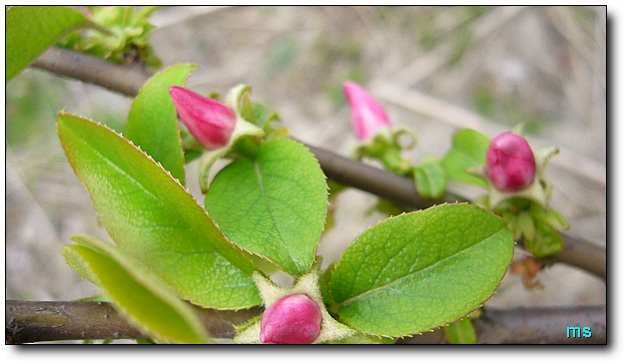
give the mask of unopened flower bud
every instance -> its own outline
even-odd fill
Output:
[[[350,105],[351,113],[351,126],[354,133],[360,141],[366,141],[370,139],[376,134],[379,129],[392,126],[383,107],[366,91],[359,85],[350,81],[343,83],[343,89],[346,99]]]
[[[184,88],[176,86],[170,86],[169,91],[174,104],[181,119],[195,138],[208,149],[215,149],[223,147],[228,143],[235,126],[236,120],[236,115],[229,107],[213,99],[202,96],[196,93]]]
[[[270,344],[309,344],[314,342],[320,333],[322,319],[321,310],[317,303],[304,294],[296,294],[281,298],[269,307],[263,314],[261,320],[260,342]]]
[[[534,180],[536,172],[536,167],[535,158],[531,148],[525,139],[518,135],[511,133],[502,133],[492,139],[486,155],[486,166],[487,174],[493,186],[502,191],[512,192],[522,190],[531,184]]]

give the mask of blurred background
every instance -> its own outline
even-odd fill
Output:
[[[350,115],[340,88],[343,81],[351,79],[363,85],[385,108],[394,125],[414,129],[418,143],[407,155],[416,163],[429,153],[442,157],[448,149],[453,132],[459,128],[472,127],[491,137],[524,122],[527,138],[535,149],[556,144],[562,151],[552,159],[546,175],[555,187],[552,203],[571,224],[570,234],[606,246],[606,7],[453,7],[165,7],[154,13],[151,43],[164,66],[190,62],[202,65],[190,77],[186,86],[199,93],[218,92],[224,95],[230,87],[244,82],[253,88],[253,98],[278,111],[284,124],[297,139],[349,156],[357,141],[350,131]],[[62,110],[92,118],[122,132],[132,99],[92,85],[59,77],[40,70],[27,69],[6,85],[6,298],[28,300],[71,300],[94,295],[97,289],[79,278],[65,263],[60,251],[73,234],[82,233],[107,239],[106,231],[99,225],[88,194],[67,163],[55,131],[56,112]],[[606,286],[601,280],[565,265],[555,265],[538,275],[543,288],[527,290],[518,276],[509,273],[488,305],[497,307],[577,305],[594,305],[606,303]],[[325,267],[337,257],[359,233],[386,217],[380,213],[366,211],[375,204],[375,197],[357,190],[348,190],[335,199],[337,225],[323,236],[318,252],[325,258]],[[201,203],[203,199],[196,182],[196,161],[187,167],[188,187]],[[450,190],[473,199],[475,189],[453,184]]]

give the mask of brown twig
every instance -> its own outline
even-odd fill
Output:
[[[353,187],[391,201],[397,204],[410,209],[423,209],[437,204],[444,203],[467,202],[467,200],[451,194],[447,194],[440,199],[429,199],[421,197],[416,190],[412,179],[395,174],[334,153],[324,149],[303,143],[317,158],[326,176],[331,180],[344,185]]]
[[[16,344],[49,341],[109,339],[143,339],[148,337],[129,324],[110,304],[103,302],[59,302],[19,301],[7,300],[5,308],[6,343]],[[516,344],[547,343],[553,344],[568,343],[572,344],[583,343],[603,344],[607,343],[606,332],[606,306],[586,306],[565,308],[524,308],[503,310],[485,308],[481,317],[472,321],[478,333],[478,343],[487,344],[512,343]],[[195,307],[198,315],[208,331],[215,338],[232,338],[234,334],[234,325],[239,325],[260,314],[262,309],[258,307],[237,311],[220,311]],[[397,343],[437,344],[446,343],[442,329],[402,339]],[[571,332],[567,337],[568,327],[572,327]],[[586,326],[590,332],[590,337],[587,337]]]
[[[483,308],[483,314],[479,318],[472,320],[477,336],[477,343],[484,344],[607,344],[606,306],[581,306],[579,307],[551,308],[529,308],[499,309]],[[443,329],[439,329],[432,332],[406,338],[397,342],[411,344],[416,343],[437,344],[446,342]]]
[[[319,161],[323,170],[329,179],[348,186],[354,187],[373,194],[411,209],[422,209],[427,208],[435,204],[461,202],[468,202],[467,199],[448,193],[441,199],[434,200],[423,198],[416,192],[412,179],[382,170],[317,147],[306,145]],[[546,258],[551,263],[564,263],[587,271],[601,278],[605,281],[607,272],[606,263],[606,250],[585,240],[573,237],[564,233],[560,233],[564,243],[564,249],[559,253]]]
[[[115,64],[99,58],[57,47],[51,47],[36,59],[31,66],[38,68],[47,70],[59,75],[63,75],[89,83],[98,85],[110,90],[118,92],[128,96],[135,97],[143,85],[151,75],[141,68],[134,66],[127,66]]]
[[[5,321],[6,343],[17,344],[47,341],[109,339],[145,339],[150,337],[143,334],[136,328],[127,322],[125,318],[116,311],[110,303],[102,302],[17,301],[7,299],[5,307]],[[235,334],[234,325],[242,324],[251,318],[260,314],[261,308],[257,307],[238,311],[220,311],[193,306],[209,334],[216,338],[232,338]]]
[[[564,233],[559,233],[563,240],[564,244],[562,251],[558,253],[545,258],[546,261],[554,262],[558,262],[578,267],[599,277],[605,282],[607,278],[607,268],[606,266],[607,258],[605,249],[585,240],[576,238]]]
[[[412,179],[400,176],[390,172],[378,169],[320,148],[305,144],[318,159],[323,170],[329,179],[373,194],[411,209],[423,209],[435,204],[443,203],[464,202],[469,200],[449,193],[441,199],[433,200],[422,198],[415,190]],[[119,65],[88,55],[61,48],[51,48],[45,52],[34,62],[33,66],[107,88],[134,97],[149,78],[149,74],[138,68]],[[565,244],[563,251],[547,259],[553,262],[560,262],[574,266],[606,279],[606,250],[588,241],[561,233]]]

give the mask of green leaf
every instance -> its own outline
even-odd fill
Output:
[[[488,187],[487,182],[473,175],[466,173],[465,170],[482,164],[486,161],[486,153],[490,143],[490,139],[478,131],[471,129],[461,129],[454,133],[452,140],[452,147],[446,154],[442,161],[442,165],[450,179],[456,181],[469,183],[484,187]]]
[[[351,337],[326,343],[331,344],[393,344],[398,340],[393,338],[387,338],[378,336],[368,335],[361,333],[357,333],[356,335]]]
[[[534,207],[534,209],[530,211],[530,214],[536,219],[544,223],[550,225],[554,229],[560,231],[564,231],[569,229],[569,225],[561,214],[552,208],[543,209],[543,210]]]
[[[134,13],[134,16],[129,19],[133,25],[139,25],[147,27],[151,27],[148,22],[148,18],[156,11],[163,7],[161,6],[143,6]]]
[[[445,194],[447,182],[447,177],[439,159],[433,156],[431,156],[424,160],[421,164],[416,167],[414,172],[416,188],[417,192],[424,197],[434,199],[442,197]]]
[[[447,339],[449,343],[454,344],[476,344],[476,334],[472,323],[470,318],[466,317],[449,325],[444,328],[444,332]]]
[[[169,93],[168,88],[173,85],[182,86],[191,72],[196,68],[197,64],[178,64],[170,67],[154,75],[142,88],[133,102],[129,112],[127,124],[123,135],[158,162],[183,184],[185,184],[184,158],[177,120],[176,110]]]
[[[537,257],[545,257],[560,252],[563,248],[563,240],[556,230],[551,227],[551,226],[540,221],[534,221],[535,231],[534,238],[525,238],[524,243],[525,247],[533,254]]]
[[[235,309],[252,306],[261,302],[258,292],[250,276],[256,269],[237,247],[227,240],[202,208],[182,186],[159,165],[124,138],[105,127],[89,120],[68,114],[60,113],[58,121],[58,132],[67,157],[74,170],[91,195],[94,206],[112,239],[126,252],[152,270],[176,290],[182,298],[206,307]]]
[[[529,212],[520,212],[516,215],[517,219],[517,223],[524,237],[532,239],[535,235],[535,226],[534,221],[531,217]]]
[[[331,308],[336,309],[341,321],[365,333],[384,336],[403,336],[421,332],[455,321],[481,305],[490,297],[504,276],[513,255],[514,243],[504,220],[484,209],[469,204],[455,204],[433,207],[426,210],[402,215],[382,222],[364,232],[350,245],[337,262],[330,281],[331,294],[336,304]]]
[[[288,139],[268,141],[259,148],[257,158],[253,160],[245,158],[234,161],[217,174],[211,184],[205,200],[207,211],[231,241],[250,251],[267,258],[291,275],[300,275],[308,271],[312,265],[327,211],[327,187],[324,175],[312,153],[301,144]]]
[[[6,65],[5,82],[7,82],[24,68],[31,64],[38,56],[60,39],[63,35],[75,30],[91,22],[81,13],[68,7],[54,6],[11,6],[6,9]]]
[[[162,343],[205,343],[210,342],[205,330],[190,305],[182,301],[173,290],[161,279],[130,257],[121,249],[113,245],[94,238],[82,236],[71,237],[78,245],[66,246],[63,250],[63,254],[71,265],[81,264],[81,269],[88,269],[90,274],[95,277],[94,282],[113,303],[115,307],[132,323],[142,331]]]
[[[259,103],[254,102],[253,105],[257,120],[257,125],[262,128],[268,133],[272,133],[272,128],[274,127],[272,123],[277,123],[281,121],[278,113],[273,111],[274,112],[269,112],[267,108],[263,105]]]

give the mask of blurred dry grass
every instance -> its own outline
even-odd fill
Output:
[[[427,154],[444,155],[454,129],[471,126],[490,136],[524,122],[532,146],[559,145],[562,153],[554,157],[548,175],[556,187],[552,204],[568,218],[571,233],[605,246],[606,233],[606,7],[243,7],[237,8],[173,7],[160,10],[153,17],[152,44],[166,66],[186,61],[200,64],[186,85],[199,92],[217,91],[223,94],[238,82],[252,85],[254,97],[279,111],[285,125],[301,140],[348,155],[356,142],[349,129],[349,114],[341,94],[341,83],[348,78],[361,83],[385,105],[393,123],[415,129],[419,145],[408,154],[416,162]],[[61,109],[107,122],[117,129],[122,129],[131,100],[98,88],[29,69],[7,85],[6,242],[7,299],[68,300],[92,295],[95,289],[78,278],[65,264],[59,251],[72,234],[85,233],[107,238],[104,230],[99,226],[88,195],[67,164],[54,131],[55,113]],[[517,277],[509,274],[490,303],[495,306],[576,305],[605,303],[605,286],[597,279],[559,264],[541,274],[544,290],[525,291]],[[337,227],[326,234],[318,250],[328,262],[334,260],[359,233],[382,218],[380,214],[365,214],[375,198],[351,189],[338,198]],[[192,193],[199,195],[194,177],[188,176]],[[462,194],[474,190],[455,186],[453,190]]]

